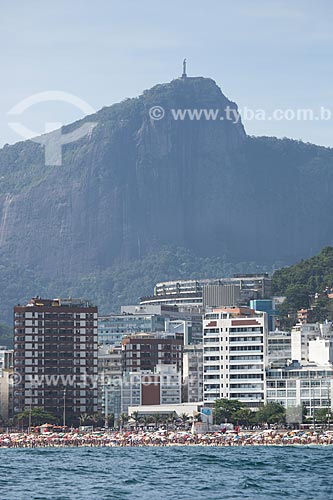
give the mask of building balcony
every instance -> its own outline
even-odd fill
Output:
[[[247,346],[262,346],[264,345],[263,341],[259,340],[261,341],[229,341],[229,347],[234,346],[232,347]]]
[[[241,387],[230,388],[229,386],[229,391],[230,395],[234,394],[235,393],[246,393],[244,394],[253,393],[262,393],[264,394],[265,390],[264,392],[263,386],[259,387],[248,388],[250,387],[243,388]]]
[[[245,378],[233,379],[229,379],[229,383],[232,384],[241,384],[248,383],[259,384],[263,384],[263,380],[260,378],[251,378],[251,379],[244,377]],[[231,388],[230,390],[232,390]]]
[[[204,360],[204,366],[220,366],[221,363],[222,365],[222,361],[218,360],[212,361]]]
[[[243,356],[238,356],[236,352],[235,358],[236,357],[238,358],[236,359],[230,359],[230,356],[229,359],[229,364],[230,366],[237,365],[248,365],[252,364],[259,365],[264,365],[264,360],[256,359],[254,359],[254,360],[249,357]],[[241,358],[245,358],[246,359],[241,359]],[[234,356],[234,355],[235,354],[231,355]]]
[[[263,355],[264,353],[263,349],[261,350],[238,350],[237,347],[241,347],[239,346],[232,346],[230,347],[236,347],[235,351],[234,349],[229,348],[230,357],[231,356],[248,356],[259,355]]]

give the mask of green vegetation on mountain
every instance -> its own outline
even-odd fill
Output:
[[[40,273],[23,266],[20,270],[8,266],[0,267],[0,287],[7,287],[8,292],[2,301],[1,318],[11,325],[12,319],[12,308],[16,303],[25,303],[30,297],[38,295],[52,297],[83,297],[91,300],[97,304],[101,313],[118,312],[121,305],[136,303],[141,296],[152,295],[155,282],[176,279],[193,279],[230,276],[234,273],[272,271],[269,267],[258,266],[255,262],[241,262],[237,264],[228,263],[224,257],[199,257],[184,248],[166,246],[154,253],[150,253],[139,259],[134,259],[129,263],[117,264],[112,267],[87,274],[82,273],[74,280],[70,277],[64,279],[64,277],[48,279]]]
[[[294,321],[297,310],[304,308],[312,308],[312,317],[313,321],[318,321],[333,320],[333,299],[328,298],[328,294],[333,287],[333,247],[325,247],[319,254],[306,260],[303,260],[295,265],[277,270],[273,276],[273,293],[276,295],[286,296],[286,300],[279,308],[284,322],[286,326],[290,326]]]
[[[13,330],[12,326],[10,326],[4,323],[0,322],[0,345],[3,346],[8,347],[8,348],[12,347],[13,341]]]

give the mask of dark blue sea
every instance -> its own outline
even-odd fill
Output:
[[[245,500],[280,499],[333,500],[333,447],[306,446],[302,447],[258,447],[235,448],[193,447],[141,448],[18,449],[0,449],[0,500],[81,500],[85,499],[112,500],[190,500],[202,499],[207,500],[222,499]]]

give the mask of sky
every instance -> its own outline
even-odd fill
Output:
[[[213,78],[227,97],[238,104],[248,134],[288,137],[327,146],[333,147],[333,71],[332,60],[333,38],[333,3],[328,0],[235,0],[231,1],[221,0],[130,0],[58,1],[32,0],[0,0],[1,11],[0,26],[1,67],[0,120],[0,146],[22,140],[21,135],[8,124],[18,121],[35,133],[45,132],[46,123],[61,124],[69,123],[83,116],[91,109],[96,110],[129,97],[134,97],[156,84],[167,82],[181,75],[183,57],[188,58],[188,76],[204,76]],[[33,97],[34,104],[15,116],[9,112],[23,100],[40,93],[49,93],[54,91],[73,95],[87,103],[79,108],[71,102],[49,101],[39,102],[39,97]],[[311,109],[316,119],[302,119],[302,109]],[[275,120],[272,115],[276,109],[282,111]],[[255,111],[258,119],[252,118]]]

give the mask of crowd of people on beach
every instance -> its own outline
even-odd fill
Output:
[[[333,445],[333,432],[327,431],[322,432],[310,431],[288,431],[284,432],[273,430],[268,430],[253,432],[229,432],[225,433],[219,432],[199,434],[194,434],[184,431],[169,432],[164,430],[156,431],[105,431],[84,433],[77,431],[58,433],[50,432],[42,434],[30,433],[8,433],[0,435],[0,448],[35,448],[58,447],[136,447],[159,446],[229,446],[270,445],[280,446],[293,445]]]

